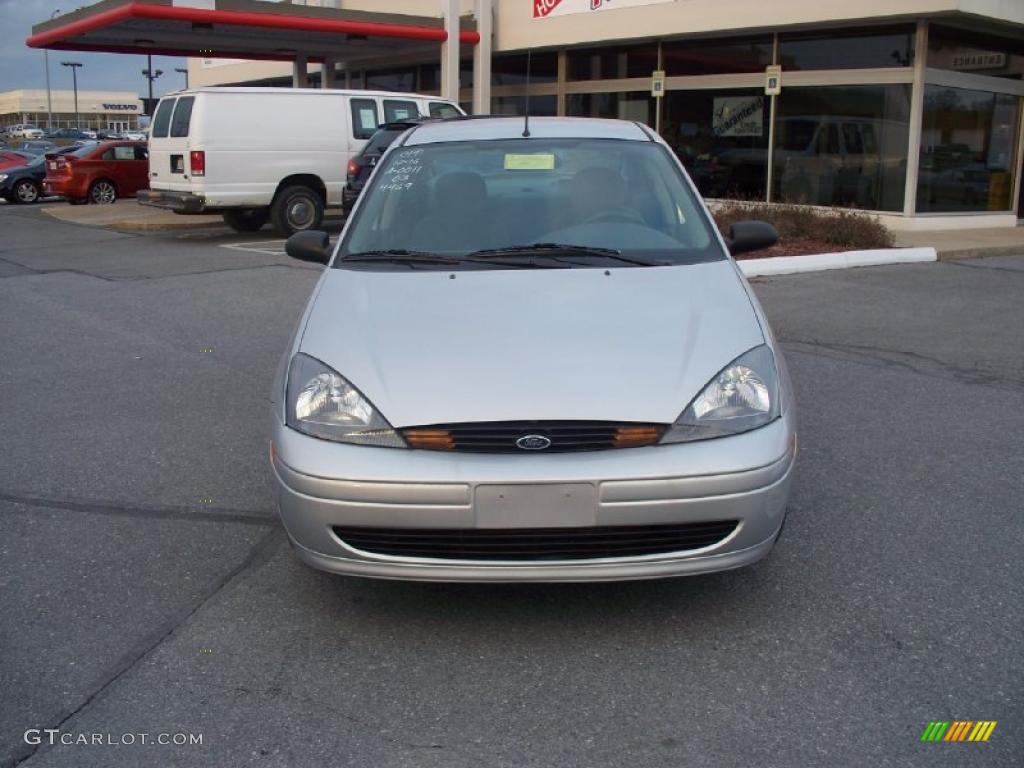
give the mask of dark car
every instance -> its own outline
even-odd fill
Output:
[[[49,140],[57,139],[60,140],[93,140],[97,139],[96,132],[91,130],[75,128],[62,128],[46,134],[45,138]]]
[[[65,154],[51,153],[47,155],[47,170],[44,186],[47,194],[63,196],[73,203],[91,202],[108,204],[114,202],[120,197],[134,196],[138,190],[148,188],[148,153],[146,144],[141,142],[112,141],[78,147]]]
[[[43,195],[42,181],[46,173],[45,157],[41,155],[34,158],[26,160],[25,164],[0,170],[0,195],[9,202],[27,204],[37,202]]]
[[[346,185],[343,190],[343,210],[347,214],[355,204],[364,186],[377,162],[391,144],[406,130],[422,123],[429,121],[433,118],[414,118],[382,124],[370,138],[359,153],[348,162]]]
[[[30,141],[25,141],[12,148],[13,151],[34,156],[45,154],[56,150],[58,146],[52,142],[43,140],[34,140]]]

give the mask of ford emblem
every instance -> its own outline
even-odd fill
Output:
[[[516,446],[521,449],[526,450],[543,450],[547,448],[551,445],[551,440],[547,437],[540,435],[527,435],[520,438],[516,441]]]

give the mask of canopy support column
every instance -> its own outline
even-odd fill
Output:
[[[441,96],[456,103],[459,101],[460,69],[460,62],[459,49],[460,45],[459,0],[441,0],[445,27],[447,37],[441,48]]]
[[[305,55],[297,55],[293,63],[293,88],[308,88],[307,58]]]
[[[478,115],[491,113],[491,71],[493,16],[493,0],[475,0],[474,13],[480,40],[474,49],[473,68],[473,96],[472,113]]]

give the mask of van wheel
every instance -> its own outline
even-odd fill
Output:
[[[320,194],[308,187],[299,185],[285,188],[278,193],[271,206],[270,217],[274,227],[279,233],[289,236],[296,232],[317,229],[322,222],[324,210],[324,202]]]
[[[100,180],[93,183],[89,191],[89,202],[96,204],[111,204],[115,202],[117,198],[116,188],[112,182],[105,180]]]
[[[236,232],[255,232],[261,229],[267,223],[269,216],[267,209],[257,208],[252,209],[232,210],[223,212],[222,217],[226,224]]]

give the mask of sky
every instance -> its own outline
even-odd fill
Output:
[[[43,50],[28,48],[23,42],[30,36],[32,26],[48,19],[54,11],[68,12],[92,4],[81,0],[0,0],[0,28],[4,33],[0,51],[0,91],[45,88],[46,80]],[[147,79],[140,73],[147,67],[146,56],[127,54],[109,54],[61,51],[50,51],[50,83],[53,89],[72,89],[72,78],[69,68],[61,67],[60,62],[68,59],[84,64],[78,71],[78,86],[80,90],[107,90],[132,91],[142,96],[148,95]],[[164,74],[153,83],[155,96],[184,87],[184,75],[173,70],[187,66],[184,58],[159,56],[153,58],[153,68],[163,70]]]

